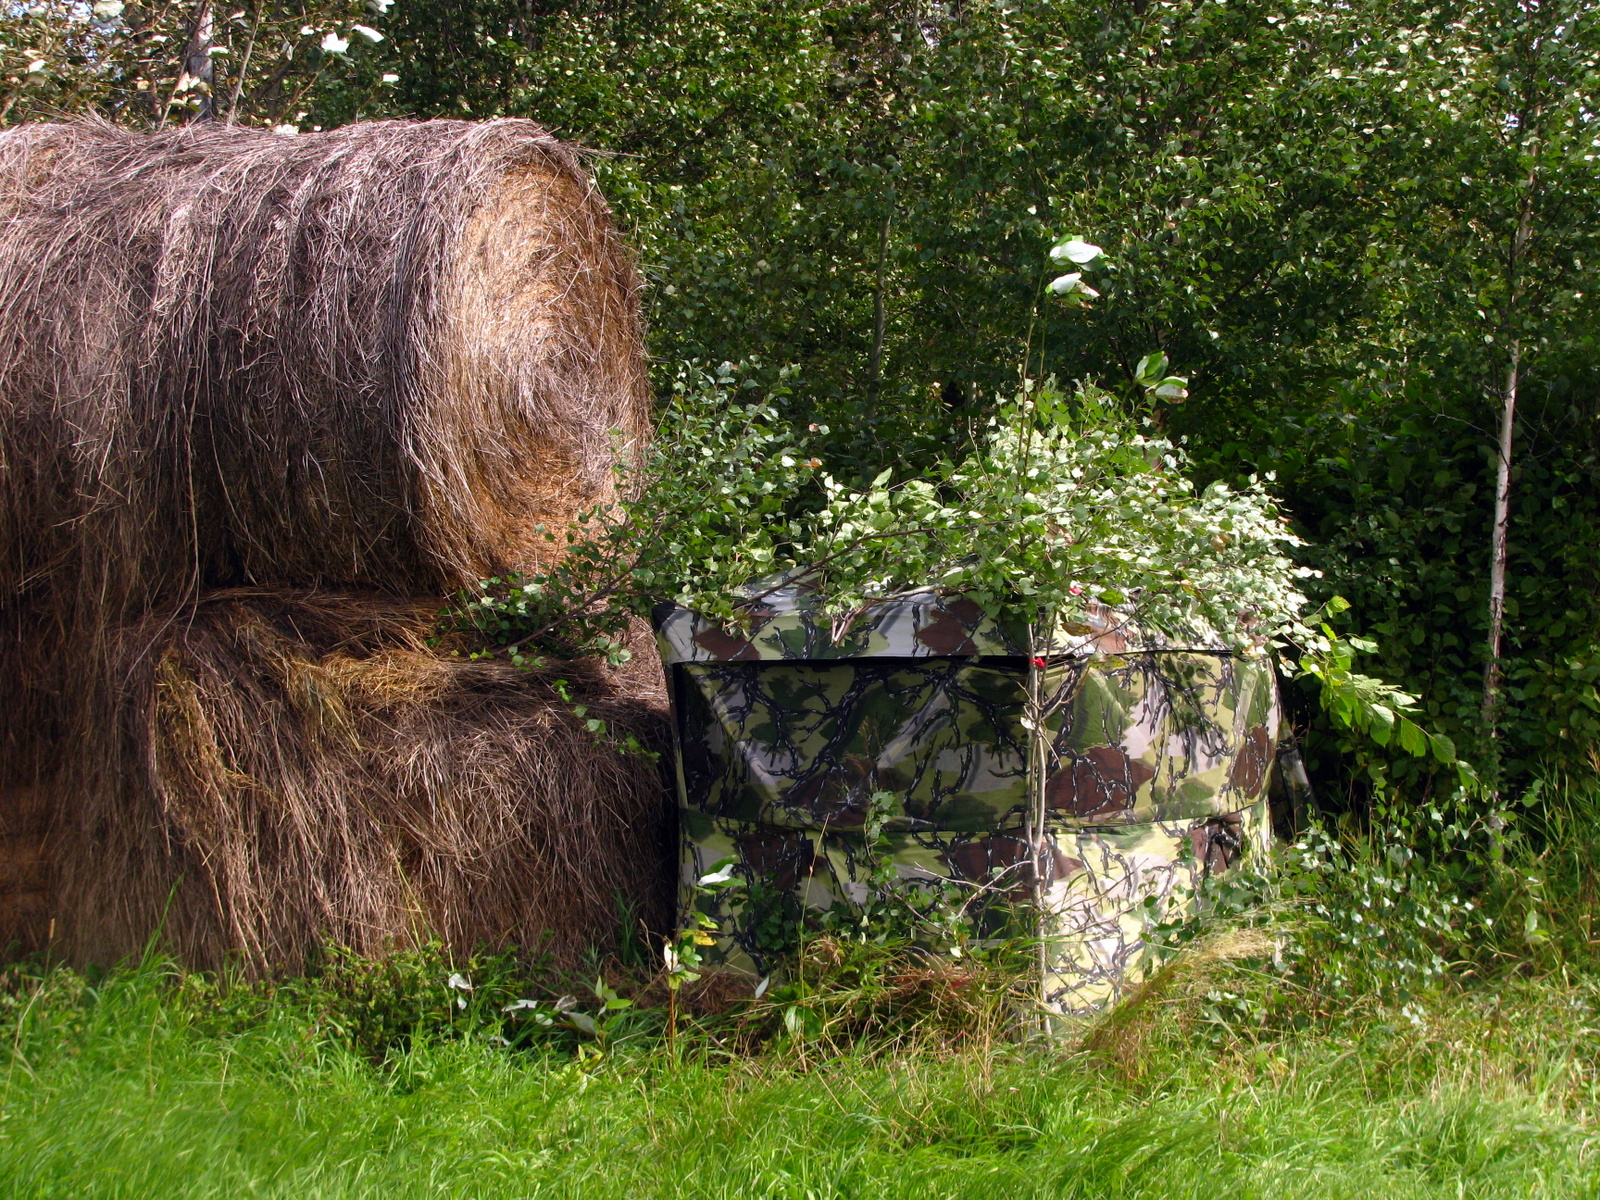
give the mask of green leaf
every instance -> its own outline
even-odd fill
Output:
[[[786,1007],[783,1014],[784,1027],[790,1035],[800,1040],[814,1038],[822,1033],[822,1024],[820,1016],[811,1008],[798,1004]]]
[[[1380,746],[1388,746],[1394,728],[1396,717],[1392,710],[1381,704],[1372,704],[1368,711],[1371,719],[1370,734],[1373,740]]]
[[[1137,382],[1145,386],[1152,386],[1164,376],[1168,365],[1168,356],[1163,352],[1157,351],[1142,357],[1137,363],[1134,373]]]

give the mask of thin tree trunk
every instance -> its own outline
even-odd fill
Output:
[[[1520,341],[1512,341],[1510,362],[1504,384],[1498,447],[1497,477],[1491,544],[1488,653],[1483,694],[1482,718],[1491,738],[1497,735],[1508,537],[1510,482],[1515,414],[1520,378]]]
[[[186,68],[189,74],[196,82],[196,90],[200,92],[201,102],[194,119],[205,120],[213,118],[215,114],[214,84],[215,80],[215,60],[209,53],[213,43],[213,15],[210,0],[202,0],[197,15],[188,50]]]
[[[237,119],[238,104],[257,40],[263,17],[263,6],[261,0],[256,0],[254,18],[244,53],[236,70],[236,76],[230,92],[227,117],[227,124],[234,124]]]
[[[1489,599],[1489,629],[1481,717],[1489,739],[1498,736],[1510,489],[1515,413],[1521,374],[1521,339],[1516,333],[1519,272],[1531,233],[1537,175],[1535,170],[1529,174],[1507,264],[1507,293],[1504,326],[1514,331],[1509,339],[1510,357],[1501,396],[1501,420],[1498,441],[1497,479],[1492,530]]]
[[[189,38],[180,65],[179,75],[167,97],[159,117],[157,125],[164,125],[180,91],[187,80],[193,88],[196,83],[201,84],[202,105],[195,115],[199,118],[209,118],[215,110],[211,89],[214,73],[214,64],[208,52],[212,43],[213,29],[211,0],[198,0]]]
[[[874,303],[874,331],[869,363],[869,396],[875,399],[880,391],[882,355],[884,346],[886,320],[885,288],[886,284],[886,269],[893,218],[892,210],[882,224],[875,276]]]
[[[1051,891],[1057,880],[1048,827],[1047,782],[1058,761],[1050,731],[1052,719],[1076,699],[1084,672],[1057,663],[1058,677],[1051,691],[1051,657],[1059,651],[1055,634],[1061,623],[1061,612],[1054,608],[1046,610],[1028,629],[1029,664],[1024,709],[1024,731],[1027,736],[1027,764],[1028,804],[1024,814],[1024,839],[1029,848],[1031,875],[1029,882],[1033,911],[1033,930],[1036,940],[1035,969],[1037,973],[1038,1033],[1049,1036],[1055,1026],[1048,1004],[1050,961],[1060,935],[1059,920],[1062,914],[1050,910]]]
[[[1033,910],[1033,932],[1036,942],[1036,959],[1039,1032],[1046,1035],[1051,1030],[1048,1009],[1049,924],[1046,911],[1048,888],[1046,869],[1051,860],[1047,853],[1045,835],[1045,786],[1049,763],[1049,746],[1045,734],[1047,716],[1046,669],[1040,666],[1044,651],[1035,630],[1030,629],[1030,659],[1024,712],[1028,751],[1028,807],[1025,814],[1024,835],[1030,854],[1030,887]]]

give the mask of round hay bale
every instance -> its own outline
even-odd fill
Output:
[[[325,939],[370,955],[436,936],[460,952],[481,945],[545,946],[561,961],[616,947],[618,935],[661,930],[671,921],[670,814],[658,765],[590,732],[587,717],[659,751],[668,745],[664,689],[646,633],[635,638],[640,665],[620,673],[582,661],[545,674],[449,655],[430,645],[433,606],[372,596],[245,589],[216,593],[113,632],[117,672],[126,682],[107,742],[74,759],[54,785],[58,798],[41,855],[36,841],[18,841],[15,871],[34,870],[14,912],[0,904],[0,935],[35,945],[52,936],[51,952],[70,961],[108,963],[138,954],[152,939],[189,966],[215,967],[232,958],[254,974],[299,969]]]
[[[207,123],[146,135],[90,121],[0,131],[0,603],[40,602],[70,622],[89,609],[98,623],[206,589],[241,586],[354,587],[433,595],[546,558],[552,550],[538,526],[559,527],[611,494],[613,462],[648,431],[649,402],[631,264],[576,153],[528,121],[373,122],[297,137]]]

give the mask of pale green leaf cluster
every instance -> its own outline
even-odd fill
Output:
[[[1235,490],[1220,482],[1198,490],[1188,477],[1183,449],[1167,439],[1140,432],[1128,421],[1106,420],[1111,398],[1086,385],[1069,395],[1046,383],[1000,408],[972,453],[931,476],[893,484],[886,471],[865,490],[853,490],[825,476],[826,504],[794,531],[791,553],[795,575],[821,593],[825,611],[843,623],[882,599],[933,585],[964,593],[994,615],[1032,623],[1049,613],[1069,625],[1085,620],[1092,606],[1111,606],[1153,630],[1179,636],[1213,632],[1235,648],[1253,650],[1291,623],[1306,604],[1296,585],[1305,574],[1287,555],[1298,541],[1260,480]]]
[[[660,440],[629,481],[629,497],[568,534],[564,559],[548,571],[523,578],[489,581],[459,604],[454,618],[517,655],[614,651],[624,622],[669,600],[734,625],[779,581],[809,587],[840,631],[878,602],[929,586],[964,593],[998,618],[1071,627],[1104,605],[1159,633],[1214,638],[1250,653],[1290,626],[1306,604],[1289,550],[1299,543],[1262,481],[1195,488],[1181,447],[1141,429],[1098,389],[1030,385],[993,415],[976,444],[930,473],[896,481],[887,470],[862,489],[835,480],[803,447],[804,435],[781,428],[771,407],[737,403],[737,372],[727,364],[719,376],[686,370]]]

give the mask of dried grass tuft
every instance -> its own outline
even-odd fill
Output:
[[[1216,931],[1168,960],[1113,1008],[1097,1018],[1083,1036],[1082,1047],[1094,1060],[1107,1064],[1127,1081],[1139,1080],[1148,1068],[1152,1045],[1163,1037],[1186,1036],[1193,1026],[1196,1009],[1207,993],[1242,960],[1269,957],[1279,948],[1280,935],[1262,927],[1229,927]]]

